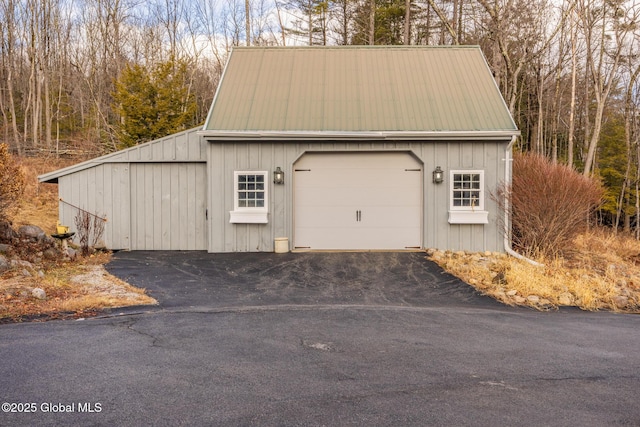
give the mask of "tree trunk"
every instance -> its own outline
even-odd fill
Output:
[[[571,92],[570,97],[569,118],[567,144],[567,164],[569,168],[573,168],[574,154],[574,139],[575,121],[576,99],[576,88],[577,66],[577,40],[576,42],[577,34],[577,27],[572,18],[571,22],[572,27],[571,30]],[[572,17],[575,15],[572,12]]]
[[[251,23],[250,4],[250,0],[245,0],[245,19],[246,41],[246,46],[250,46],[251,44]]]
[[[606,9],[603,13],[600,37],[600,43],[597,49],[598,62],[596,65],[594,53],[592,49],[588,49],[586,58],[587,62],[587,67],[592,77],[594,92],[596,99],[596,113],[594,117],[593,130],[589,142],[587,156],[585,160],[584,176],[590,176],[594,167],[596,150],[601,132],[605,106],[614,83],[617,79],[617,72],[621,57],[625,38],[629,31],[630,26],[627,28],[620,26],[615,35],[616,49],[612,52],[604,52],[607,44],[606,41],[610,36],[606,31]],[[613,64],[604,64],[605,58],[613,59]],[[586,44],[591,47],[589,42]]]
[[[375,0],[370,0],[369,21],[369,45],[374,45],[375,43],[375,20],[376,4]]]
[[[436,13],[440,20],[442,25],[450,35],[453,39],[453,43],[457,45],[458,44],[458,36],[456,31],[449,21],[443,10],[436,4],[434,0],[427,0],[432,10]],[[441,44],[443,43],[442,39],[445,34],[441,33]]]
[[[282,46],[286,46],[286,32],[284,23],[282,19],[281,12],[279,4],[277,0],[275,0],[275,6],[277,14],[278,22],[280,29],[280,34],[281,38]],[[215,40],[215,37],[213,37],[213,40]],[[221,62],[223,61],[218,61]]]
[[[598,143],[601,130],[604,110],[604,103],[601,98],[597,102],[596,113],[593,122],[593,127],[588,146],[587,157],[586,155],[583,176],[590,176],[594,167],[596,150]]]
[[[9,104],[11,120],[11,125],[13,133],[13,137],[14,145],[20,155],[24,155],[24,147],[18,126],[17,119],[16,108],[14,96],[13,77],[12,79],[13,72],[12,68],[12,64],[10,62],[9,66],[7,82],[7,90],[9,94]]]
[[[541,64],[539,64],[538,69],[538,86],[537,93],[538,91],[537,102],[537,117],[538,115],[536,138],[534,142],[535,144],[535,149],[534,151],[538,154],[545,154],[545,150],[543,145],[544,133],[544,119],[543,104],[544,78]]]
[[[405,0],[405,7],[404,30],[404,44],[406,45],[410,45],[410,37],[411,31],[410,33],[411,15],[411,0]]]
[[[308,41],[308,45],[311,46],[313,45],[313,9],[312,2],[311,0],[307,0],[307,11],[306,15],[307,19]]]

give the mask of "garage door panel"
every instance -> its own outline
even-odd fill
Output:
[[[381,229],[408,228],[416,229],[416,225],[420,223],[419,206],[404,206],[400,207],[394,206],[386,206],[384,207],[377,207],[360,210],[360,219],[354,227],[376,227]]]
[[[395,170],[387,169],[322,169],[314,168],[309,171],[300,171],[296,173],[299,188],[345,188],[343,187],[364,188],[372,187],[379,188],[386,188],[397,187],[401,185],[409,185],[415,187],[414,176],[421,173],[405,171],[404,168]]]
[[[361,229],[364,227],[376,227],[385,228],[406,227],[415,228],[416,224],[419,224],[421,219],[419,206],[396,206],[368,207],[364,209],[356,209],[349,207],[306,207],[300,208],[296,227],[337,227],[348,227],[356,229]]]
[[[310,206],[300,208],[298,218],[296,225],[302,227],[312,227],[316,226],[321,227],[330,227],[342,223],[347,216],[350,216],[355,222],[356,211],[355,209],[343,207]]]
[[[356,202],[354,199],[354,191],[345,189],[335,188],[327,188],[307,187],[305,188],[300,188],[296,195],[296,203],[302,206],[326,206],[330,203],[336,206],[353,206]]]
[[[421,245],[419,236],[416,236],[414,227],[400,227],[388,229],[383,229],[372,227],[364,227],[358,230],[348,227],[323,227],[305,228],[303,227],[297,230],[296,240],[298,248],[347,250],[354,249],[364,249],[368,250],[383,249],[403,249],[420,247]],[[380,247],[380,234],[393,237],[387,237],[386,244],[387,247]],[[341,240],[336,240],[334,237],[336,233],[343,237]],[[358,247],[354,248],[352,242],[358,241]]]
[[[300,206],[328,206],[339,207],[343,206],[357,208],[361,209],[367,206],[420,206],[417,202],[411,203],[407,202],[404,197],[397,197],[394,193],[393,197],[380,197],[385,189],[375,188],[360,188],[347,187],[343,188],[307,188],[301,189],[296,196],[296,203]],[[388,188],[389,193],[395,190],[392,188]]]
[[[322,249],[398,249],[421,246],[422,204],[422,181],[421,164],[407,153],[335,153],[306,155],[294,166],[295,205],[294,210],[295,246]]]
[[[364,169],[403,167],[410,164],[413,169],[421,166],[419,162],[409,154],[405,152],[390,152],[381,153],[379,152],[335,153],[318,153],[308,154],[302,157],[295,165],[296,169],[321,168]]]

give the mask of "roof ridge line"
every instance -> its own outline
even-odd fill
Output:
[[[427,49],[468,49],[472,48],[476,49],[481,47],[478,45],[333,45],[329,46],[234,46],[231,50],[330,50],[334,49],[339,50],[361,49],[365,50],[386,49],[400,50]]]

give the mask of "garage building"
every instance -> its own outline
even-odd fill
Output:
[[[491,196],[500,182],[509,181],[511,147],[518,132],[480,49],[476,47],[371,47],[233,48],[204,127],[186,131],[41,176],[39,181],[59,183],[61,222],[72,226],[79,208],[107,218],[104,240],[110,249],[149,250],[207,250],[211,252],[274,251],[276,239],[292,250],[411,250],[428,247],[456,250],[503,251],[505,246],[504,220]]]

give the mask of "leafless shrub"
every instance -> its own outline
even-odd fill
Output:
[[[502,183],[492,197],[503,211],[507,211],[511,224],[513,244],[517,249],[530,256],[553,256],[558,255],[568,248],[576,235],[587,228],[589,216],[602,200],[603,190],[599,182],[583,176],[567,166],[552,163],[545,157],[534,154],[515,154],[513,164],[513,178],[510,186]]]
[[[105,220],[102,218],[89,212],[80,209],[74,219],[74,220],[81,249],[82,256],[86,256],[89,255],[89,247],[95,247],[102,237],[105,225]]]

